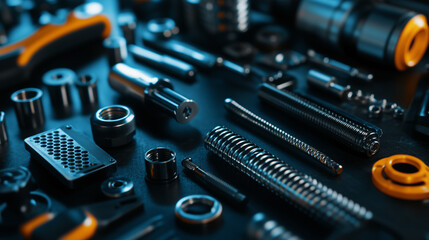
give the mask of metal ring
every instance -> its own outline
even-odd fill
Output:
[[[134,186],[133,182],[129,179],[124,177],[112,177],[103,182],[101,186],[101,190],[105,196],[113,198],[118,198],[124,196],[131,195],[134,191]]]
[[[26,88],[15,91],[11,96],[11,100],[14,102],[14,106],[18,122],[20,127],[24,129],[39,129],[44,125],[45,121],[44,111],[42,103],[43,91],[37,88]]]
[[[178,219],[183,222],[188,224],[197,225],[203,225],[208,224],[220,218],[222,214],[223,209],[221,203],[213,197],[206,195],[191,195],[185,197],[181,199],[176,203],[175,210],[175,214]],[[210,207],[210,211],[206,213],[200,214],[190,213],[187,211],[189,207],[198,204],[202,204]]]

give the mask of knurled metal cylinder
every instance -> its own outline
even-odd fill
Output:
[[[324,225],[334,227],[338,225],[354,227],[359,227],[363,221],[371,219],[373,214],[363,207],[326,186],[309,176],[293,168],[272,154],[259,147],[245,138],[222,126],[217,126],[206,135],[205,140],[205,147],[237,169],[246,174],[260,184],[301,210],[308,215],[317,219]]]

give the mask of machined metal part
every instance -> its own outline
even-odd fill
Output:
[[[255,66],[251,66],[251,76],[259,81],[263,83],[267,83],[275,87],[280,90],[285,89],[291,89],[295,87],[296,79],[295,77],[282,71],[276,71],[274,72],[265,70]]]
[[[371,118],[381,118],[382,116],[382,107],[378,105],[373,104],[373,105],[368,106],[368,117]]]
[[[168,183],[178,178],[177,170],[176,157],[176,153],[168,148],[157,148],[149,150],[145,153],[145,157],[146,179],[149,181],[155,183]]]
[[[186,224],[195,225],[206,225],[214,222],[220,219],[222,215],[223,209],[221,203],[213,197],[206,195],[190,195],[181,199],[176,203],[175,210],[175,215],[177,219]],[[196,204],[201,204],[211,208],[208,212],[199,214],[197,213],[192,213],[188,211],[189,208]]]
[[[206,172],[197,165],[193,163],[191,158],[185,158],[182,162],[182,166],[195,176],[197,178],[206,186],[211,189],[215,193],[220,195],[220,196],[234,204],[243,205],[247,203],[247,197],[243,194],[239,192],[239,190],[210,173]]]
[[[5,115],[6,114],[2,111],[0,111],[0,148],[8,142],[8,137],[6,125],[5,120],[6,120]]]
[[[103,41],[103,45],[107,52],[109,64],[111,66],[115,65],[115,64],[123,62],[127,57],[128,53],[127,52],[127,42],[125,38],[120,36],[112,36],[108,38],[107,38]]]
[[[223,49],[223,52],[229,57],[239,60],[250,59],[255,55],[257,51],[253,45],[247,42],[235,42],[227,44]]]
[[[52,105],[54,110],[57,115],[62,116],[68,116],[73,112],[72,103],[71,88],[77,77],[74,71],[70,69],[64,68],[60,68],[56,69],[53,69],[45,73],[42,78],[43,84],[47,87]]]
[[[104,147],[117,147],[125,145],[131,142],[136,132],[136,122],[134,113],[132,109],[126,106],[120,105],[112,105],[101,108],[95,112],[91,118],[91,127],[93,135],[94,140],[99,146]]]
[[[355,120],[333,109],[328,108],[317,103],[312,100],[308,99],[286,90],[281,91],[267,84],[263,84],[259,91],[259,96],[263,101],[275,106],[283,111],[288,113],[290,116],[302,121],[322,131],[334,139],[338,142],[347,146],[351,149],[364,153],[369,157],[378,152],[380,145],[379,139],[381,135],[381,131],[378,131],[369,124],[363,124],[364,120]]]
[[[147,31],[154,35],[157,39],[167,39],[179,33],[179,29],[176,25],[175,21],[173,19],[169,18],[156,18],[148,21],[146,28],[147,28]]]
[[[312,86],[317,87],[324,90],[341,99],[344,99],[351,90],[351,89],[350,85],[344,86],[341,85],[337,83],[337,79],[333,76],[325,74],[317,70],[311,69],[308,72],[307,77],[307,81],[311,87]]]
[[[142,239],[163,226],[164,226],[164,216],[162,215],[157,215],[147,220],[130,230],[125,233],[121,234],[120,238],[126,240],[135,240]],[[169,239],[170,238],[165,238],[165,240]]]
[[[130,12],[126,12],[118,14],[118,19],[117,19],[119,27],[121,28],[123,35],[126,40],[127,44],[135,44],[136,36],[136,32],[137,22],[136,18],[134,14]]]
[[[264,54],[263,56],[257,59],[257,63],[259,64],[273,69],[285,71],[286,70],[300,65],[305,63],[307,60],[306,56],[296,51],[290,50],[286,50],[288,51],[278,51],[271,53]]]
[[[73,130],[72,126],[68,125],[63,127],[46,131],[29,137],[24,140],[26,150],[30,152],[32,159],[37,161],[45,167],[64,184],[70,188],[86,183],[91,177],[98,176],[100,177],[108,173],[116,164],[116,160],[110,156],[93,142],[84,134]]]
[[[262,130],[263,132],[276,140],[280,140],[284,144],[291,146],[310,157],[312,161],[313,160],[317,162],[322,164],[326,169],[335,174],[338,175],[343,171],[343,167],[324,153],[311,146],[281,129],[267,121],[263,119],[247,109],[242,106],[233,100],[228,98],[229,99],[225,99],[224,104],[225,108],[231,113],[250,124],[251,127]]]
[[[223,62],[221,66],[221,68],[233,73],[237,74],[240,76],[246,77],[250,76],[251,72],[251,67],[247,65],[241,65],[231,61],[227,60],[223,60]]]
[[[323,67],[345,74],[350,77],[368,82],[372,81],[374,77],[373,74],[365,72],[365,71],[350,66],[341,62],[334,60],[322,55],[322,54],[318,53],[311,49],[307,50],[307,54],[309,61]]]
[[[99,102],[97,84],[98,86],[98,81],[97,77],[93,74],[85,74],[80,76],[75,79],[75,85],[78,90],[83,110],[89,112],[95,110],[98,106]]]
[[[101,186],[101,190],[104,195],[111,198],[117,198],[125,196],[132,195],[134,192],[134,186],[133,182],[129,179],[124,177],[111,177],[103,182]]]
[[[264,50],[270,51],[279,50],[283,48],[287,43],[289,40],[289,32],[284,27],[276,25],[268,25],[258,30],[255,36],[255,40],[257,45]]]
[[[38,129],[42,128],[45,122],[45,118],[43,106],[42,101],[43,94],[42,90],[35,88],[24,88],[26,89],[21,89],[15,92],[11,95],[11,99],[14,103],[14,107],[18,122],[21,129]]]
[[[189,81],[194,81],[196,77],[196,69],[192,65],[185,62],[181,60],[165,55],[160,54],[149,49],[134,45],[129,45],[129,51],[134,58],[135,59],[148,65],[158,69],[181,79]]]
[[[359,227],[363,222],[372,218],[373,214],[363,207],[324,185],[315,179],[293,168],[272,154],[254,144],[245,138],[222,126],[217,126],[206,135],[204,142],[207,149],[237,169],[241,171],[263,186],[293,205],[297,207],[309,216],[319,220],[320,224],[333,227],[339,226]]]
[[[274,220],[268,219],[265,214],[261,213],[256,213],[252,218],[247,227],[246,231],[248,239],[255,240],[300,240],[300,238]]]
[[[133,97],[145,103],[147,101],[151,102],[160,107],[173,116],[176,121],[180,123],[186,123],[192,120],[196,115],[198,111],[198,104],[193,100],[187,98],[174,91],[169,80],[156,78],[140,70],[129,66],[125,64],[119,63],[113,67],[109,74],[109,83],[112,88],[127,96]]]

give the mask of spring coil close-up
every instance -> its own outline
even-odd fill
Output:
[[[296,170],[272,154],[268,152],[241,136],[222,126],[217,126],[206,135],[205,140],[205,147],[212,152],[242,172],[246,174],[260,184],[312,217],[321,220],[328,225],[332,227],[339,225],[345,225],[353,227],[358,227],[364,221],[372,218],[372,213],[363,207],[326,186],[309,176]]]

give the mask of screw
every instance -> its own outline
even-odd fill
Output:
[[[339,142],[345,144],[351,148],[360,152],[366,153],[367,156],[373,156],[379,149],[379,135],[376,129],[370,126],[370,124],[362,120],[357,120],[357,118],[347,116],[340,112],[323,106],[309,99],[297,95],[287,90],[280,91],[273,87],[267,84],[262,84],[259,93],[259,97],[263,100],[282,109],[284,111],[296,118],[322,130],[329,135],[334,137]]]
[[[300,140],[284,131],[276,126],[265,120],[255,114],[242,106],[235,101],[229,98],[224,101],[224,105],[227,110],[232,113],[251,124],[253,128],[254,127],[261,129],[266,133],[267,133],[274,138],[280,139],[284,143],[286,143],[292,146],[311,157],[318,162],[322,164],[335,174],[340,174],[344,168],[342,166],[315,148]]]
[[[297,207],[310,216],[318,219],[320,223],[333,227],[339,225],[344,226],[359,227],[362,222],[372,218],[372,213],[363,207],[326,186],[309,176],[293,168],[272,154],[259,147],[245,138],[222,126],[217,126],[206,135],[205,140],[205,147],[237,169],[246,174],[257,182],[293,205]]]

